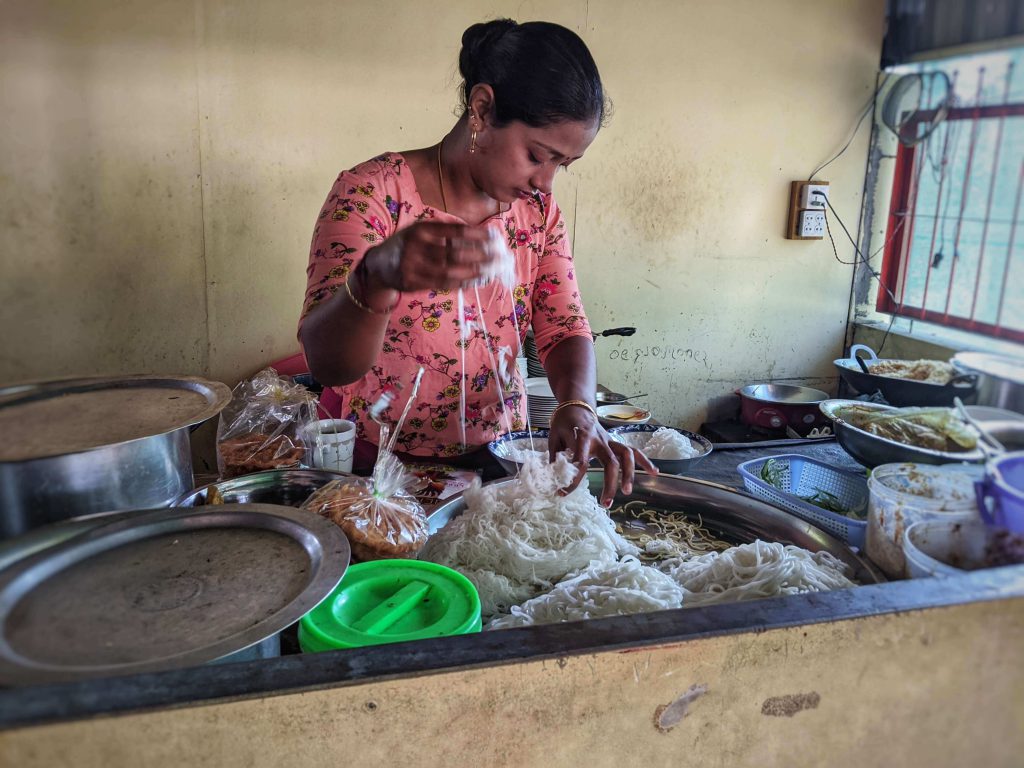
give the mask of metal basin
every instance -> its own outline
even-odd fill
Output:
[[[0,388],[0,432],[10,437],[0,448],[0,539],[17,536],[35,527],[91,513],[167,506],[193,485],[189,429],[218,414],[231,398],[230,390],[223,384],[194,377],[134,376],[128,377],[77,379]]]
[[[955,355],[951,361],[955,369],[979,375],[977,404],[1006,409],[1019,413],[1024,413],[1024,360],[1005,356],[971,352],[963,352]]]
[[[845,544],[824,531],[776,507],[724,486],[699,480],[669,475],[651,475],[640,473],[635,475],[633,493],[629,496],[617,493],[612,507],[631,501],[640,500],[659,510],[685,513],[689,517],[695,518],[699,515],[704,525],[725,540],[735,544],[748,543],[757,539],[796,545],[811,551],[828,551],[851,567],[853,579],[862,584],[881,583],[886,579],[873,564],[859,557]],[[441,529],[452,519],[464,511],[466,503],[462,494],[437,508],[428,519],[431,534]],[[603,470],[589,470],[588,481],[591,492],[599,493],[603,485]],[[507,479],[493,482],[500,483],[514,482]]]
[[[186,507],[198,507],[210,504],[215,496],[219,496],[219,503],[259,503],[298,507],[315,491],[333,480],[352,476],[347,473],[318,469],[284,469],[264,471],[212,483],[187,492],[174,501],[173,506]]]
[[[891,440],[866,432],[845,421],[839,414],[846,407],[857,406],[873,410],[895,410],[896,407],[855,400],[834,399],[821,403],[821,410],[833,423],[833,428],[838,442],[854,459],[870,469],[888,463],[910,463],[939,464],[984,461],[984,454],[978,449],[960,452],[948,452],[919,447]]]

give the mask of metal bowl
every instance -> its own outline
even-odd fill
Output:
[[[619,492],[614,499],[613,508],[630,501],[642,501],[659,510],[684,513],[688,517],[697,518],[714,533],[734,544],[748,543],[757,539],[796,545],[811,551],[828,551],[851,567],[853,579],[862,584],[882,583],[886,579],[875,566],[854,554],[849,547],[823,530],[776,507],[730,488],[709,482],[671,475],[652,475],[636,473],[632,495],[626,496]],[[465,510],[465,497],[460,494],[439,507],[427,518],[432,535]],[[592,493],[600,493],[604,482],[603,470],[593,469],[588,472],[587,482]],[[507,478],[494,483],[514,482]]]
[[[856,400],[833,399],[821,403],[820,407],[823,414],[833,422],[833,430],[840,445],[855,459],[869,469],[883,464],[904,462],[909,463],[940,464],[984,461],[984,455],[980,449],[960,452],[947,452],[918,447],[884,438],[859,429],[843,419],[839,414],[845,407],[856,406],[872,410],[898,410],[892,406]]]
[[[518,431],[508,433],[487,444],[489,451],[509,475],[517,475],[522,462],[513,456],[513,452],[517,450],[535,450],[547,452],[548,446],[547,441],[549,430],[536,430],[534,431]]]
[[[662,472],[672,474],[681,474],[691,470],[711,453],[713,449],[712,444],[707,438],[684,429],[670,428],[687,438],[701,449],[701,453],[695,457],[684,459],[650,459],[655,466]],[[631,447],[643,450],[652,434],[663,427],[645,424],[611,428],[608,432],[613,438]]]
[[[180,507],[198,507],[210,504],[213,496],[218,493],[221,503],[259,503],[298,507],[315,491],[334,480],[353,476],[347,473],[320,469],[284,469],[265,471],[237,477],[205,485],[179,497],[172,505]]]

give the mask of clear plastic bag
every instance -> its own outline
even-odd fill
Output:
[[[235,387],[232,400],[220,415],[217,436],[217,461],[221,478],[229,478],[263,470],[300,467],[306,457],[306,450],[303,440],[316,426],[316,399],[304,387],[278,375],[274,369],[268,367]]]
[[[393,558],[412,557],[427,541],[429,531],[424,510],[413,494],[420,482],[393,453],[395,439],[415,397],[422,374],[422,368],[415,380],[412,392],[393,433],[387,424],[380,423],[380,447],[371,477],[335,480],[313,493],[301,507],[328,518],[344,531],[351,545],[353,556],[362,561]],[[386,393],[392,400],[395,393]]]

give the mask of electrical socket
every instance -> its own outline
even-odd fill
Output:
[[[823,238],[825,234],[825,214],[824,210],[819,209],[801,210],[797,234],[801,237],[806,238]]]
[[[811,183],[809,182],[802,185],[800,193],[799,208],[802,209],[825,208],[830,186],[827,182],[821,183]]]

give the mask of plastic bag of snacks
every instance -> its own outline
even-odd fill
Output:
[[[217,452],[218,470],[223,479],[263,470],[299,467],[305,458],[306,450],[301,438],[316,426],[316,401],[313,395],[302,386],[278,375],[274,369],[268,368],[241,382],[234,388],[232,401],[220,414],[217,435]]]
[[[393,453],[396,438],[418,388],[422,372],[422,368],[414,381],[413,391],[393,432],[386,424],[381,424],[379,452],[370,478],[349,478],[332,481],[312,494],[301,507],[328,518],[345,532],[355,557],[362,561],[413,556],[428,540],[428,527],[424,510],[413,494],[420,482]]]

